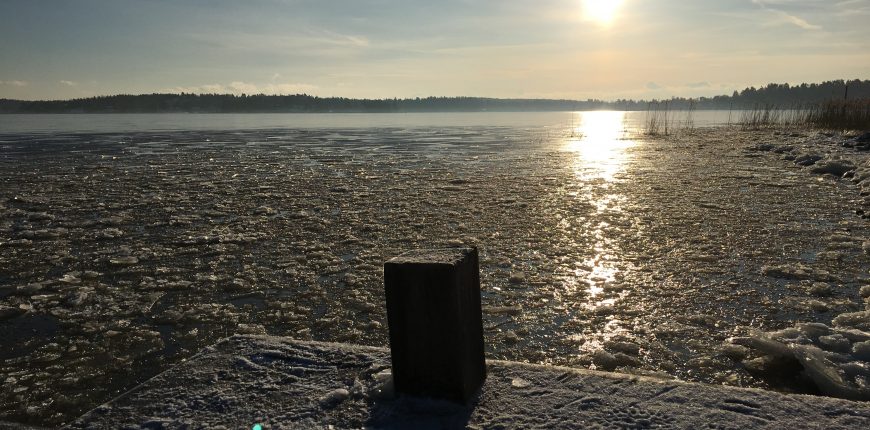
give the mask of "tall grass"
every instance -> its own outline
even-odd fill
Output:
[[[783,126],[798,126],[837,130],[851,130],[870,129],[870,99],[857,99],[853,100],[832,100],[818,104],[802,105],[784,107],[771,104],[763,104],[755,105],[751,108],[742,110],[738,123],[742,129],[758,129],[766,127]]]
[[[684,126],[685,128],[690,130],[694,129],[694,113],[697,107],[697,100],[691,99],[688,106],[686,110]]]
[[[649,102],[647,108],[645,120],[645,133],[651,135],[657,135],[661,134],[668,135],[669,131],[669,103],[665,101],[663,102]]]
[[[870,130],[870,98],[846,100],[832,100],[816,104],[779,105],[770,103],[760,103],[748,107],[728,109],[728,126],[734,124],[745,130],[756,130],[772,127],[810,127],[831,130]],[[676,110],[669,101],[655,101],[648,103],[644,124],[644,133],[650,135],[666,135],[694,129],[694,113],[696,109],[696,101],[690,101],[688,105]]]
[[[671,109],[671,105],[669,101],[656,101],[648,103],[644,124],[644,133],[650,135],[668,135],[677,131],[694,129],[694,113],[697,108],[697,100],[690,100],[687,105],[684,104],[682,109]]]
[[[772,125],[781,124],[780,120],[782,109],[772,104],[763,104],[759,105],[755,105],[750,109],[745,109],[740,112],[740,117],[738,121],[742,129],[758,129]]]
[[[806,116],[805,120],[806,124],[821,128],[841,130],[870,130],[870,99],[856,99],[852,100],[831,101],[823,103],[810,110]]]
[[[752,108],[741,110],[739,119],[737,123],[743,130],[755,130],[767,127],[782,126],[809,126],[808,120],[812,112],[814,112],[819,108],[815,105],[794,105],[786,107],[772,104],[756,104]]]

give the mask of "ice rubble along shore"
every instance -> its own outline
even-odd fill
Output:
[[[738,345],[750,348],[762,356],[742,361],[746,367],[761,372],[773,373],[797,369],[825,395],[855,400],[870,400],[870,285],[861,287],[859,295],[864,300],[864,311],[843,313],[833,318],[830,326],[819,323],[802,323],[786,329],[770,332],[751,330],[749,336],[730,338],[731,347],[735,352],[735,357],[741,357],[743,352],[734,350],[734,346]],[[866,218],[870,217],[870,152],[870,131],[857,136],[845,138],[834,134],[821,133],[800,143],[780,144],[760,143],[751,149],[781,154],[781,158],[807,169],[812,173],[849,179],[858,186],[861,199],[855,213]],[[788,275],[794,274],[790,267],[766,267],[767,271]],[[863,250],[870,254],[870,240],[863,243]]]
[[[847,324],[860,320],[865,324],[870,315],[870,310],[852,313],[843,314],[834,319],[834,328],[818,323],[807,323],[775,332],[753,332],[750,336],[733,338],[730,342],[751,348],[763,354],[760,358],[761,363],[752,363],[750,359],[744,362],[748,367],[760,364],[767,372],[799,364],[805,374],[824,395],[855,400],[870,400],[870,332],[850,328]]]

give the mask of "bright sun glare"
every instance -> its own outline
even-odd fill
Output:
[[[585,19],[596,22],[602,25],[607,25],[611,24],[615,17],[618,9],[624,1],[622,0],[583,0],[583,14]]]
[[[576,174],[585,178],[599,178],[608,182],[613,181],[617,173],[622,170],[628,158],[627,149],[634,145],[633,141],[626,138],[625,112],[605,111],[593,111],[580,114],[580,125],[572,131],[572,135],[580,134],[579,138],[568,139],[565,149],[577,153]]]

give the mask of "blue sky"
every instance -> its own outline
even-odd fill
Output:
[[[870,78],[870,0],[632,0],[610,1],[580,0],[303,1],[293,0],[1,0],[0,5],[0,98],[51,99],[107,94],[164,92],[305,93],[327,96],[372,97],[456,96],[576,98],[641,98],[712,95],[770,82],[816,82],[832,79]],[[610,3],[611,20],[591,12]]]

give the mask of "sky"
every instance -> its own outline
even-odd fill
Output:
[[[870,0],[311,0],[0,0],[0,98],[31,99],[64,99],[100,95],[163,92],[297,94],[367,98],[446,96],[476,96],[505,98],[638,99],[709,96],[773,82],[790,84],[838,79],[870,79]]]

